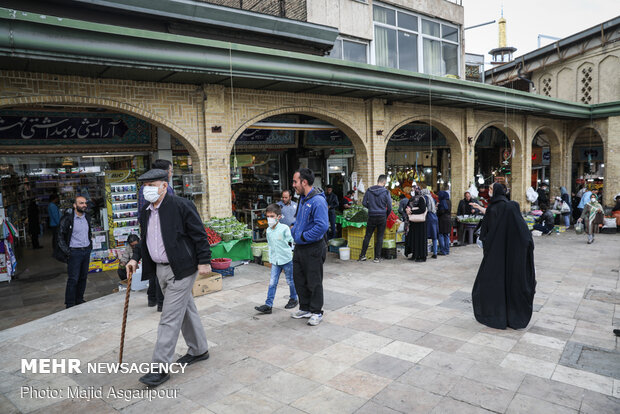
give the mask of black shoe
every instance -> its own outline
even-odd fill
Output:
[[[165,372],[163,373],[150,373],[143,376],[139,378],[140,382],[148,386],[153,387],[160,385],[170,379],[170,374]]]
[[[161,304],[157,305],[157,312],[162,312],[163,306],[164,305]]]
[[[613,332],[616,336],[620,336],[620,329],[614,329]]]
[[[260,306],[256,306],[255,309],[257,311],[264,314],[271,314],[272,312],[272,307],[270,307],[266,305],[262,305]]]
[[[436,259],[437,259],[437,255],[435,254],[431,256],[431,258]]]
[[[206,352],[200,355],[194,356],[187,354],[180,358],[175,362],[180,363],[185,363],[188,365],[190,365],[196,362],[197,362],[208,359],[209,358],[209,354],[208,349]]]
[[[150,301],[149,299],[148,303],[148,307],[154,307],[158,304],[157,303],[156,301]]]
[[[295,308],[298,304],[298,300],[293,299],[289,299],[288,303],[285,305],[285,309],[291,309]]]
[[[361,261],[362,262],[367,260],[366,256],[364,255],[365,256],[360,256],[358,260],[359,261]]]

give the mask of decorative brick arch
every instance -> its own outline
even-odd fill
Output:
[[[445,123],[435,116],[423,115],[408,117],[400,121],[393,126],[386,135],[384,142],[384,157],[387,150],[387,145],[394,133],[404,126],[414,122],[422,122],[430,125],[436,128],[445,136],[450,150],[452,189],[457,194],[464,192],[466,185],[463,174],[464,160],[463,162],[464,151],[462,142],[458,139],[458,135]]]
[[[366,180],[369,175],[369,170],[370,162],[369,155],[370,151],[366,143],[361,134],[335,113],[318,108],[302,106],[295,106],[293,107],[283,107],[261,113],[244,122],[235,128],[233,133],[229,139],[227,151],[228,153],[232,152],[235,142],[243,132],[255,123],[272,116],[286,114],[298,114],[312,116],[331,123],[345,133],[352,143],[355,151],[355,168]]]
[[[560,194],[559,186],[567,186],[567,181],[566,174],[563,173],[565,170],[563,166],[564,162],[562,157],[563,149],[561,134],[557,133],[555,129],[549,125],[544,124],[537,127],[530,136],[527,137],[527,145],[532,146],[535,138],[539,133],[543,132],[549,139],[549,145],[551,153],[551,158],[549,166],[550,177],[549,184],[550,194],[552,197],[561,195]]]
[[[131,115],[167,130],[176,138],[181,140],[197,163],[198,165],[200,161],[198,154],[199,149],[196,144],[190,139],[191,135],[187,132],[172,122],[152,112],[128,103],[120,102],[115,100],[97,97],[91,97],[71,95],[31,95],[27,96],[22,96],[6,98],[0,98],[0,109],[7,107],[26,107],[30,105],[40,105],[49,104],[84,107],[99,107],[114,110]]]

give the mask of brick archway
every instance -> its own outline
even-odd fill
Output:
[[[465,190],[466,182],[464,178],[463,171],[464,162],[463,157],[464,155],[463,146],[456,133],[446,124],[436,117],[425,115],[410,117],[403,119],[394,125],[386,135],[384,142],[384,158],[387,151],[387,145],[394,133],[404,126],[414,122],[420,122],[428,124],[436,128],[445,136],[450,149],[450,161],[452,185],[451,190],[452,194],[462,194]]]
[[[603,161],[606,166],[604,176],[604,199],[603,201],[605,205],[613,205],[613,200],[616,194],[616,193],[611,187],[612,183],[608,180],[610,167],[609,158],[607,136],[596,122],[591,124],[581,125],[573,130],[568,137],[566,151],[567,157],[566,157],[569,181],[569,185],[572,187],[573,148],[576,140],[582,132],[590,130],[593,132],[593,141],[601,141],[603,148]],[[571,187],[567,189],[571,192]]]
[[[534,140],[539,133],[544,133],[546,138],[548,138],[551,156],[549,167],[550,176],[549,183],[550,198],[560,195],[560,186],[566,186],[568,181],[563,173],[564,170],[562,156],[563,151],[561,137],[550,125],[542,125],[535,129],[528,140],[528,145],[532,146]],[[567,187],[568,191],[571,190]]]

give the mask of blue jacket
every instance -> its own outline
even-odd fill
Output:
[[[300,198],[296,217],[296,221],[292,229],[292,235],[296,244],[302,245],[309,244],[322,240],[329,227],[328,208],[324,193],[320,190],[312,188],[308,195]]]
[[[60,212],[58,206],[54,203],[49,202],[48,207],[49,227],[56,227],[59,225],[60,219]]]

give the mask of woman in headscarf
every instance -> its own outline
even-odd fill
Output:
[[[481,224],[480,239],[483,243],[484,256],[472,290],[472,300],[475,317],[480,323],[496,329],[504,329],[508,327],[515,329],[525,328],[531,319],[536,282],[534,266],[534,244],[529,230],[521,215],[519,204],[505,198],[505,186],[495,182],[490,189],[491,199]]]
[[[449,197],[449,193],[445,191],[441,191],[438,193],[439,203],[437,209],[439,238],[439,250],[438,254],[443,255],[449,255],[450,244],[451,220],[451,203]]]
[[[438,218],[436,214],[437,210],[435,201],[431,193],[430,189],[426,188],[422,190],[422,194],[426,202],[428,212],[426,217],[427,229],[427,237],[432,240],[432,258],[437,259],[438,229]]]
[[[578,221],[580,222],[585,221],[585,229],[588,236],[587,244],[593,243],[594,239],[594,232],[598,232],[599,224],[603,224],[603,209],[597,199],[596,194],[591,193],[590,197],[590,201],[584,206],[582,214]]]
[[[425,218],[424,221],[409,221],[409,230],[406,237],[405,244],[405,256],[412,254],[411,260],[415,260],[417,262],[422,262],[426,261],[427,253],[427,226]],[[407,215],[423,215],[427,212],[427,208],[425,199],[421,194],[420,188],[416,187],[412,192],[412,196],[406,209]]]
[[[572,209],[571,208],[571,201],[570,196],[566,188],[562,186],[560,187],[561,195],[561,200],[566,203],[569,209],[568,212],[562,212],[562,216],[564,221],[564,224],[567,228],[570,227],[570,218]]]

